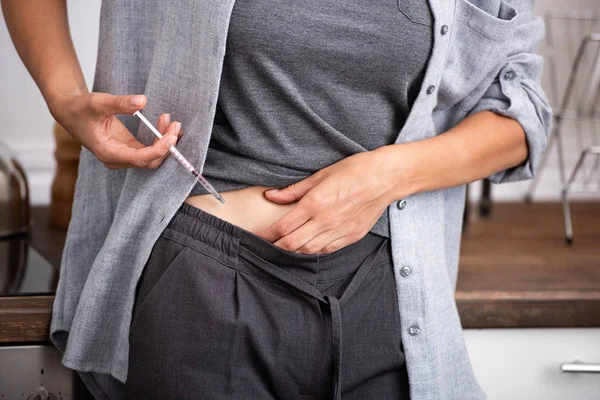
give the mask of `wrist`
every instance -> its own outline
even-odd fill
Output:
[[[74,99],[78,97],[89,93],[84,77],[78,65],[75,67],[70,64],[65,64],[39,77],[38,84],[50,112],[57,121],[63,113],[68,110]]]
[[[373,150],[384,169],[383,174],[389,188],[388,192],[388,205],[416,193],[421,192],[420,185],[421,178],[419,174],[418,156],[414,145],[418,142],[409,142],[383,146]]]
[[[58,90],[48,93],[44,96],[49,110],[55,120],[60,123],[62,119],[64,119],[71,110],[71,106],[76,98],[89,93],[86,87],[82,88],[76,88],[68,90]]]

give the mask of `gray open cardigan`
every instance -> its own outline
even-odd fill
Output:
[[[109,170],[84,148],[81,156],[75,197],[52,318],[51,340],[64,353],[63,364],[80,371],[89,384],[127,380],[128,338],[135,287],[155,241],[190,192],[195,182],[171,156],[156,170],[133,169]],[[551,111],[539,83],[543,59],[535,53],[535,44],[543,37],[544,22],[532,16],[533,0],[429,0],[434,17],[434,45],[422,88],[403,129],[398,134],[397,143],[422,140],[444,132],[471,113],[488,109],[518,120],[526,132],[530,155],[525,164],[493,175],[495,183],[532,178],[550,130]],[[161,112],[170,112],[174,120],[182,121],[185,132],[178,147],[198,169],[202,169],[211,133],[229,19],[234,0],[193,0],[170,1],[148,0],[105,0],[102,4],[99,50],[94,90],[116,94],[145,93],[149,99],[145,114],[154,122]],[[391,203],[388,209],[403,342],[413,400],[470,399],[486,398],[473,376],[453,295],[456,282],[465,186],[410,195],[403,210]],[[129,115],[120,117],[141,142],[152,143],[153,135]],[[399,9],[410,17],[410,0],[398,0]],[[100,383],[95,395],[102,397]]]

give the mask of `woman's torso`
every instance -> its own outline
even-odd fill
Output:
[[[368,151],[394,142],[408,115],[420,88],[432,43],[432,17],[426,1],[411,3],[411,19],[405,12],[404,0],[368,2],[310,0],[302,3],[283,1],[276,4],[263,0],[235,2],[230,22],[216,114],[203,174],[226,199],[227,205],[220,204],[198,184],[192,191],[188,203],[255,233],[269,225],[293,208],[293,204],[281,205],[268,201],[262,193],[267,187],[283,187],[300,181],[316,171],[358,152]],[[390,236],[386,211],[371,230],[376,234]],[[413,21],[416,12],[419,23]]]

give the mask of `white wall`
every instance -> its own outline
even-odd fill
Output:
[[[10,39],[3,18],[0,22],[0,120],[2,124],[0,139],[8,143],[17,153],[28,173],[32,191],[32,198],[34,203],[45,203],[49,201],[50,185],[54,170],[52,128],[52,119],[37,88],[19,59]],[[77,52],[89,87],[92,83],[96,58],[98,31],[98,17],[101,0],[74,1],[68,0],[72,34]],[[536,197],[542,199],[558,199],[558,176],[555,157],[553,156],[545,173]],[[593,0],[571,0],[567,2],[559,0],[539,0],[536,11],[541,16],[548,7],[572,8],[588,8],[600,10],[600,4]],[[494,199],[520,199],[528,183],[513,183],[494,186]],[[473,197],[477,196],[478,191],[475,186],[471,192]]]
[[[0,18],[0,120],[2,124],[0,139],[8,144],[17,154],[27,171],[32,193],[32,202],[37,203],[48,203],[50,196],[50,186],[55,167],[53,155],[54,145],[52,133],[53,120],[37,87],[20,60],[10,38],[4,19]],[[88,0],[84,1],[68,0],[68,7],[71,32],[76,50],[87,82],[90,89],[93,81],[97,50],[99,13],[101,0]]]

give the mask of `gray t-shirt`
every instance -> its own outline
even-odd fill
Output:
[[[234,5],[230,23],[214,126],[202,174],[221,192],[257,185],[263,185],[281,188],[304,179],[316,171],[356,153],[375,149],[394,142],[420,89],[432,45],[432,18],[427,0],[387,0],[383,1],[349,0],[315,0],[295,1],[237,0]],[[370,231],[389,238],[388,214],[386,210]],[[190,194],[208,193],[198,183]],[[400,9],[410,8],[410,20]]]

